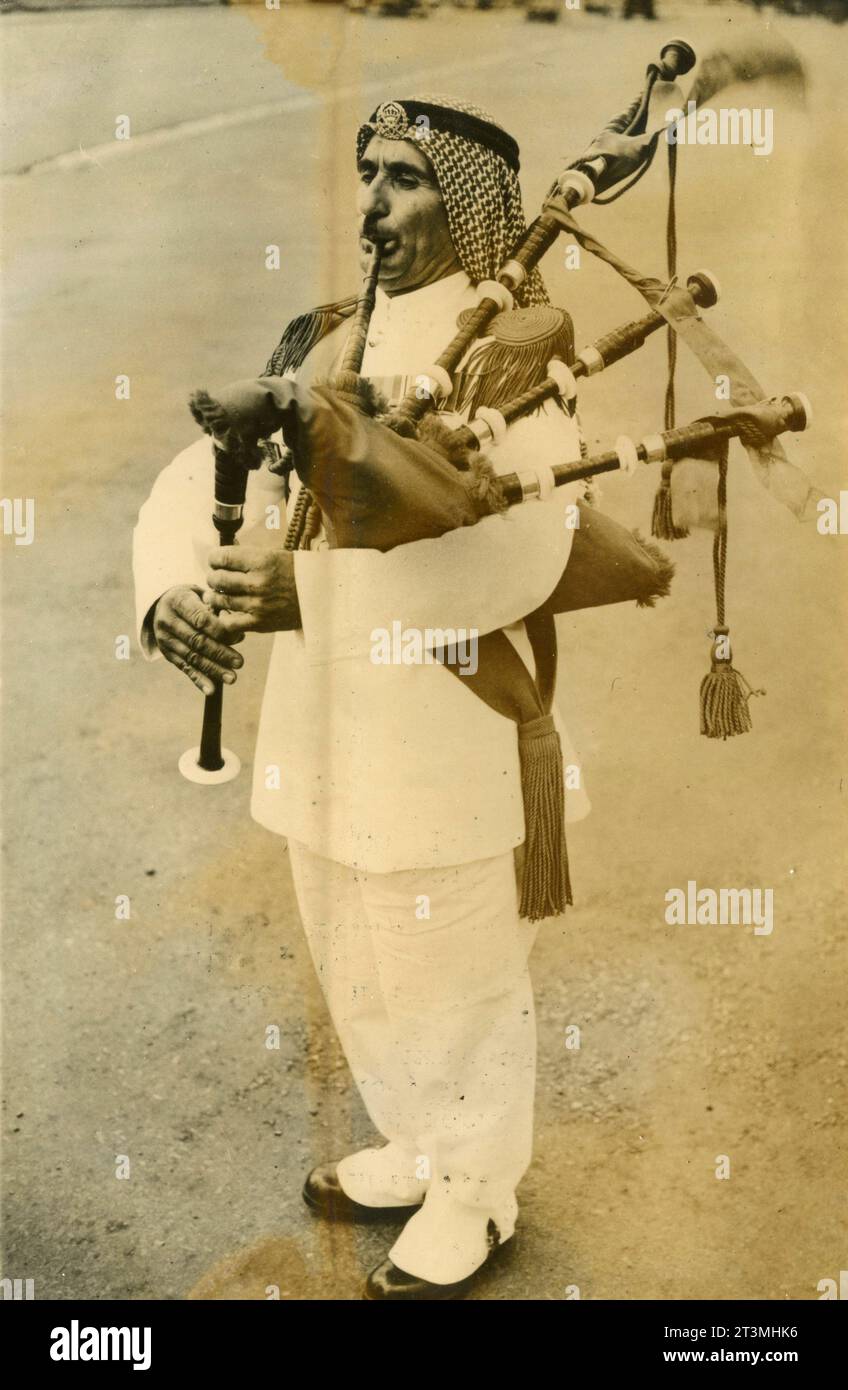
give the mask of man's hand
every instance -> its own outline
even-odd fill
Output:
[[[302,624],[295,582],[293,552],[246,546],[217,548],[210,553],[207,580],[208,587],[203,594],[203,602],[218,614],[218,622],[228,634],[240,635],[246,632],[269,632],[299,628]]]
[[[152,620],[153,637],[163,656],[185,674],[206,696],[213,692],[216,682],[232,683],[236,680],[235,670],[243,666],[243,656],[231,650],[231,644],[241,640],[241,636],[233,633],[218,619],[212,609],[202,601],[196,590],[187,586],[171,588],[157,601]]]

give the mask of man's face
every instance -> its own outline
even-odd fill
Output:
[[[358,164],[360,180],[356,206],[359,213],[363,270],[369,253],[369,238],[384,242],[379,279],[380,287],[390,295],[419,288],[462,269],[450,237],[446,212],[432,167],[420,149],[408,140],[391,141],[375,135],[368,144]]]

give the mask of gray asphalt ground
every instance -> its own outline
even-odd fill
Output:
[[[491,106],[522,143],[525,200],[532,211],[556,170],[629,100],[661,38],[682,29],[700,50],[758,22],[790,38],[809,65],[805,107],[775,87],[734,88],[726,104],[774,105],[777,143],[770,159],[733,147],[680,151],[680,268],[712,267],[724,289],[711,321],[772,391],[805,390],[815,402],[815,427],[789,449],[831,497],[845,487],[845,32],[818,20],[760,19],[738,5],[663,5],[662,25],[567,14],[557,27],[527,25],[519,12],[441,10],[422,22],[354,16],[335,5],[17,13],[4,17],[5,496],[36,498],[36,542],[20,547],[4,536],[5,706],[3,1275],[35,1278],[37,1298],[260,1298],[275,1283],[284,1299],[353,1299],[392,1239],[376,1231],[331,1231],[309,1218],[298,1195],[305,1170],[371,1139],[311,972],[281,842],[248,820],[248,775],[221,789],[197,789],[177,776],[176,759],[199,731],[198,692],[172,670],[114,658],[116,636],[132,633],[129,535],[158,469],[194,438],[187,393],[260,370],[290,315],[354,287],[352,133],[378,99],[416,88],[454,92]],[[640,1299],[815,1299],[818,1282],[844,1269],[845,952],[844,861],[845,540],[801,527],[766,497],[734,454],[728,607],[738,666],[768,695],[753,704],[754,733],[722,744],[698,737],[698,685],[707,665],[712,609],[709,535],[676,544],[674,594],[654,611],[612,608],[561,619],[563,704],[580,748],[594,812],[569,835],[577,907],[536,949],[540,1041],[537,1155],[522,1187],[519,1235],[472,1296],[482,1299]],[[661,427],[664,348],[659,340],[582,391],[589,444]],[[776,924],[769,938],[739,927],[667,927],[664,893],[693,879],[701,886],[773,886]],[[665,177],[659,164],[633,193],[584,221],[637,266],[663,273]],[[568,273],[555,252],[545,268],[554,299],[572,310],[581,344],[642,311],[631,292],[594,263]],[[267,639],[251,639],[247,672],[225,704],[226,741],[249,762],[267,654]],[[655,479],[646,475],[605,483],[602,507],[647,529]],[[709,410],[714,400],[699,366],[680,363],[679,418]],[[282,245],[282,271],[265,270],[264,247]],[[117,374],[131,376],[131,401],[114,399]],[[130,895],[131,920],[115,920],[115,895]],[[112,138],[120,114],[131,116],[131,141]],[[267,1024],[281,1027],[280,1051],[264,1049]],[[565,1028],[580,1025],[582,1050],[565,1049]],[[716,1181],[716,1156],[730,1156],[731,1179]],[[119,1154],[130,1157],[130,1180],[114,1176]]]

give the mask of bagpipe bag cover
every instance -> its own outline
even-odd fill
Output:
[[[349,404],[328,386],[305,387],[285,378],[268,377],[234,383],[220,392],[208,411],[205,426],[224,450],[245,467],[258,465],[257,442],[281,429],[301,482],[308,488],[323,512],[329,545],[334,548],[366,548],[384,551],[415,540],[434,538],[502,509],[484,464],[460,472],[434,440],[405,438]],[[646,604],[665,589],[661,575],[668,562],[654,546],[642,542],[612,518],[581,502],[569,560],[561,578],[544,606],[551,614],[630,600]]]

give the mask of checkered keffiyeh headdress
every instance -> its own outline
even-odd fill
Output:
[[[473,283],[494,278],[526,226],[518,177],[518,145],[481,107],[451,98],[434,96],[383,102],[357,132],[356,151],[359,160],[374,134],[393,140],[406,139],[415,143],[432,164],[445,207],[450,233],[459,261]],[[535,269],[514,296],[520,306],[550,303],[539,271]]]

